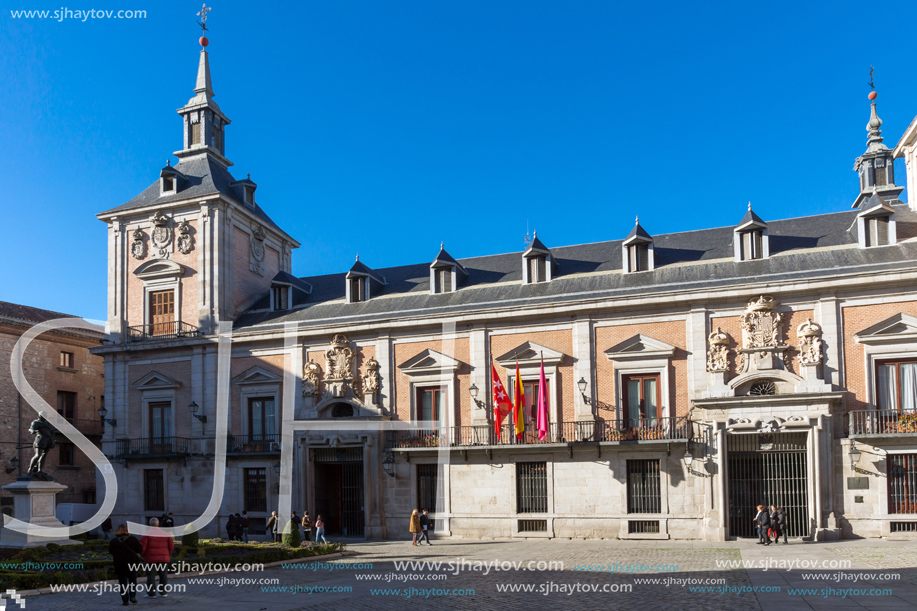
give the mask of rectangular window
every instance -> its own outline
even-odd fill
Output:
[[[416,471],[417,479],[417,508],[422,511],[425,507],[431,513],[435,513],[438,507],[442,507],[443,495],[441,472],[439,465],[435,464],[419,464]]]
[[[648,244],[635,244],[628,247],[629,263],[629,271],[633,272],[646,271],[649,269],[648,258]]]
[[[547,513],[547,473],[546,462],[521,462],[516,464],[517,513]]]
[[[639,460],[627,460],[627,507],[628,513],[661,513],[660,461],[656,459],[641,459]]]
[[[162,188],[163,192],[168,192],[174,190],[174,181],[173,177],[165,176],[162,180]]]
[[[192,145],[197,145],[201,143],[202,139],[202,125],[201,121],[196,123],[192,123],[190,127],[191,131],[191,136],[190,140]]]
[[[64,368],[73,369],[74,367],[74,354],[70,352],[60,352],[60,367]]]
[[[288,309],[289,287],[283,286],[279,286],[272,289],[274,310],[284,310]]]
[[[661,391],[659,374],[622,375],[623,393],[623,399],[625,412],[622,418],[626,421],[623,425],[630,428],[645,426],[655,426],[659,416],[659,407],[661,403]]]
[[[432,421],[440,422],[444,415],[446,407],[446,389],[442,387],[425,387],[417,389],[417,420]]]
[[[174,291],[170,290],[164,291],[156,291],[150,293],[150,335],[165,335],[174,333],[175,329],[175,316]]]
[[[882,361],[877,364],[877,382],[876,403],[878,409],[902,412],[917,412],[917,360],[902,360],[900,361]]]
[[[438,294],[452,292],[452,270],[449,268],[442,268],[434,271],[434,292]]]
[[[59,465],[64,466],[73,466],[75,463],[75,446],[71,443],[65,442],[59,444]]]
[[[523,405],[523,414],[526,423],[537,423],[537,411],[540,381],[527,381],[523,380],[522,384],[524,396]],[[547,379],[545,392],[548,405],[548,412],[550,415],[550,405],[549,401],[550,393],[550,383]]]
[[[143,473],[144,475],[144,511],[165,511],[164,490],[164,473],[163,469],[145,469]]]
[[[535,256],[528,259],[529,271],[529,282],[532,283],[543,282],[547,280],[546,275],[546,256]]]
[[[365,288],[366,278],[360,277],[350,279],[350,297],[352,303],[361,302],[366,300],[366,295]]]
[[[249,408],[248,419],[249,432],[253,439],[264,438],[276,434],[275,411],[275,401],[273,397],[249,398]]]
[[[255,188],[246,184],[245,189],[245,201],[247,204],[254,205],[255,201]]]
[[[58,401],[57,412],[72,424],[76,416],[76,392],[58,391],[57,395]]]
[[[754,230],[740,233],[741,243],[741,260],[751,260],[763,258],[762,247],[762,232],[759,230]]]
[[[865,219],[864,223],[866,227],[866,247],[889,245],[889,239],[888,235],[889,229],[889,217],[884,216]]]
[[[888,490],[888,513],[893,514],[917,514],[917,454],[892,454],[887,456]]]
[[[243,510],[250,512],[263,512],[267,511],[267,496],[266,491],[267,485],[266,472],[266,468],[246,468],[244,471],[244,501]]]
[[[171,402],[157,402],[149,404],[149,423],[150,449],[152,453],[161,453],[168,452],[171,448],[172,437],[173,431],[171,418],[172,412],[172,406]]]

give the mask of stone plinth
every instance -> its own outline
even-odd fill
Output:
[[[60,528],[65,527],[56,517],[56,495],[68,487],[58,483],[46,481],[17,481],[2,487],[14,495],[14,514],[17,519],[35,526]],[[42,546],[52,543],[63,545],[78,545],[82,543],[68,539],[54,538],[19,532],[5,527],[0,535],[0,547],[15,547],[20,548]]]

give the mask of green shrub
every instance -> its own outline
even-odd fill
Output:
[[[192,532],[186,532],[183,536],[181,542],[183,548],[195,549],[199,547],[199,534],[196,530]]]
[[[292,520],[285,525],[281,541],[283,545],[292,548],[299,548],[301,544],[301,539],[299,529],[298,527],[294,527]]]

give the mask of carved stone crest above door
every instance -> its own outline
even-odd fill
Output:
[[[320,385],[322,372],[320,366],[313,360],[309,360],[303,367],[303,371],[302,392],[304,397],[312,396],[317,397],[321,395]]]
[[[152,256],[155,258],[169,258],[172,250],[173,235],[173,231],[171,227],[171,220],[162,211],[158,211],[153,218],[153,227],[151,233]]]
[[[348,338],[343,334],[338,334],[333,337],[330,349],[326,351],[326,373],[325,384],[331,391],[333,397],[341,397],[352,390],[353,375],[354,350],[350,347]]]
[[[141,229],[137,228],[132,233],[131,256],[136,259],[141,260],[145,257],[146,251],[145,253],[144,234]]]
[[[178,251],[184,254],[188,254],[192,251],[193,242],[191,234],[191,227],[187,220],[183,220],[180,224],[178,230],[179,236],[177,242]]]
[[[756,299],[749,301],[745,312],[740,316],[743,332],[743,348],[748,349],[764,347],[771,347],[782,345],[782,330],[783,314],[776,311],[776,300],[772,297],[763,295]]]
[[[265,244],[266,234],[263,228],[258,224],[253,224],[250,242],[250,270],[260,275],[264,275]]]

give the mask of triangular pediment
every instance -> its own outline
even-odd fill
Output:
[[[855,335],[856,342],[863,344],[892,343],[913,341],[917,339],[917,317],[903,313],[899,313],[865,329]]]
[[[614,361],[660,358],[671,358],[676,348],[673,346],[648,336],[638,334],[609,348],[605,353],[608,359]]]
[[[538,364],[543,361],[546,365],[558,365],[564,358],[564,353],[554,350],[532,342],[527,341],[522,344],[500,356],[496,360],[503,368],[512,368],[518,362],[520,366]]]
[[[233,378],[232,383],[239,385],[270,384],[276,384],[282,382],[282,377],[278,374],[268,370],[259,366],[254,366]]]
[[[181,386],[181,382],[177,381],[170,377],[156,371],[152,371],[133,383],[132,385],[135,389],[142,390],[155,390],[162,389],[177,388]]]
[[[400,370],[407,375],[416,375],[434,373],[438,373],[444,370],[454,372],[458,369],[461,363],[457,360],[451,357],[429,349],[426,349],[417,355],[406,361],[399,366]]]

